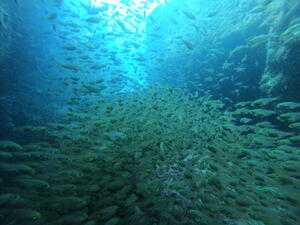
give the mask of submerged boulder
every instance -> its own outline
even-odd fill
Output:
[[[300,27],[297,21],[300,10],[300,3],[292,2],[287,3],[283,1],[282,11],[281,16],[274,22],[273,26],[270,30],[270,36],[272,33],[272,38],[269,39],[267,46],[265,69],[261,77],[260,86],[261,91],[269,95],[278,96],[284,96],[288,99],[295,99],[299,98],[299,92],[298,92],[300,80],[300,66],[298,62],[300,55],[299,49],[300,47]]]

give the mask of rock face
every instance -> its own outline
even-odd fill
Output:
[[[9,9],[9,5],[5,3],[7,2],[5,1],[1,1],[0,4],[0,44],[1,42],[0,49],[0,65],[4,57],[8,54],[10,46],[11,46],[12,36],[11,17],[10,15],[11,13]]]
[[[238,101],[251,100],[248,94],[254,95],[277,96],[287,100],[297,100],[300,96],[299,90],[300,80],[300,66],[298,62],[300,55],[300,1],[279,0],[267,1],[259,0],[250,2],[243,0],[238,1],[234,6],[232,2],[225,4],[232,4],[230,12],[221,8],[217,9],[216,15],[210,16],[211,12],[200,7],[199,1],[194,0],[190,5],[181,5],[178,0],[174,0],[166,7],[157,8],[152,14],[153,19],[148,22],[147,29],[150,49],[154,52],[163,51],[164,61],[158,61],[160,67],[166,77],[175,77],[171,82],[178,86],[185,83],[190,90],[205,91],[222,98],[228,98]],[[162,15],[169,15],[167,19],[159,26],[155,22]],[[196,16],[196,20],[185,15],[186,10]],[[149,73],[157,73],[149,64]],[[207,2],[208,6],[215,7],[212,2]],[[176,65],[176,69],[168,70],[172,65]],[[158,32],[160,37],[155,36]]]
[[[260,82],[260,89],[267,94],[283,96],[289,99],[294,99],[298,97],[296,89],[299,89],[300,77],[299,70],[300,72],[300,66],[298,62],[300,55],[300,27],[299,23],[300,7],[300,2],[296,3],[282,1],[282,7],[283,9],[278,19],[270,29],[270,33],[274,38],[270,39],[267,45],[267,56],[265,69]]]

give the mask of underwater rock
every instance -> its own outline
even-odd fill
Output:
[[[260,88],[265,94],[276,96],[285,96],[285,98],[295,99],[299,98],[299,94],[295,94],[299,88],[297,85],[299,85],[300,80],[299,76],[300,66],[297,60],[300,56],[300,52],[298,50],[300,46],[300,36],[298,24],[289,23],[295,18],[299,17],[300,9],[300,2],[288,2],[282,1],[282,11],[286,11],[281,16],[277,18],[272,30],[274,37],[269,40],[267,44],[267,54],[266,65],[260,81]],[[280,38],[274,38],[277,34]]]
[[[7,56],[7,54],[10,54],[11,48],[13,44],[11,43],[15,40],[16,36],[16,32],[17,33],[13,28],[12,22],[16,19],[17,19],[15,13],[12,12],[10,7],[9,6],[9,2],[4,1],[0,1],[0,40],[1,44],[0,49],[0,64],[2,65],[3,62]]]

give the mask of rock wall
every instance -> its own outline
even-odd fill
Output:
[[[8,1],[1,1],[0,4],[0,44],[1,42],[0,49],[0,66],[4,58],[9,53],[10,45],[11,47],[13,28],[12,30],[12,26],[11,11],[9,5],[7,2]]]
[[[300,78],[300,66],[299,62],[300,54],[300,17],[299,19],[300,11],[300,2],[292,1],[282,1],[281,7],[282,9],[278,18],[270,29],[270,38],[267,45],[267,57],[265,69],[260,82],[260,89],[265,93],[269,95],[277,95],[284,96],[289,99],[296,99],[299,95],[296,90],[299,90]]]
[[[149,36],[149,49],[156,54],[158,71],[153,71],[152,60],[149,66],[149,74],[162,74],[168,81],[176,86],[184,86],[194,91],[207,92],[217,97],[234,101],[246,101],[259,96],[277,96],[283,99],[296,100],[300,98],[299,88],[300,84],[299,72],[300,68],[298,61],[300,54],[300,2],[285,0],[266,0],[248,1],[244,0],[234,1],[220,1],[217,6],[215,2],[197,1],[193,0],[184,5],[175,0],[169,4],[154,11],[147,25],[147,32]]]

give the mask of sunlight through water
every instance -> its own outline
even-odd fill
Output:
[[[160,0],[162,1],[156,0],[157,1],[139,0],[134,0],[136,1],[130,0],[82,0],[90,4],[95,7],[100,7],[105,5],[106,4],[114,5],[116,7],[120,8],[120,12],[125,14],[128,8],[135,10],[140,10],[148,16],[155,8],[164,3],[168,1],[166,1]]]

